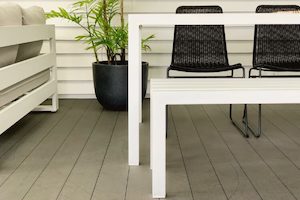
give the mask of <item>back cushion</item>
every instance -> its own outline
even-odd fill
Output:
[[[10,3],[0,4],[0,26],[20,25],[22,25],[22,12],[20,6]],[[0,68],[11,64],[15,63],[17,55],[18,49],[18,45],[13,45],[15,46],[12,46],[0,48]],[[6,38],[2,38],[0,39],[4,39]]]
[[[32,7],[24,9],[22,9],[23,17],[23,25],[34,25],[45,24],[46,20],[44,10],[40,7],[34,6]],[[25,60],[39,55],[42,47],[43,41],[36,41],[38,42],[33,42],[22,44],[19,47],[19,48],[17,56],[17,62]]]

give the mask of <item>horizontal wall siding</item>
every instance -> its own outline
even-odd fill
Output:
[[[95,60],[91,51],[86,51],[84,43],[74,41],[74,37],[84,32],[76,25],[60,19],[50,19],[47,23],[56,25],[58,71],[59,87],[59,94],[64,97],[76,97],[81,98],[90,97],[94,97],[91,63]],[[132,0],[125,0],[125,6],[126,20],[129,13],[174,13],[177,7],[183,5],[220,5],[225,13],[254,12],[257,6],[263,4],[293,4],[300,5],[300,0],[196,0]],[[152,78],[165,77],[166,73],[166,68],[170,65],[173,34],[173,27],[155,28],[157,27],[148,27],[143,29],[143,37],[151,34],[155,34],[155,39],[149,43],[152,49],[150,52],[143,52],[143,60],[150,63],[149,79]],[[226,35],[229,58],[230,63],[242,63],[245,67],[250,67],[252,62],[252,57],[254,26],[232,27],[226,26]],[[20,4],[22,7],[29,7],[35,5],[42,6],[47,12],[60,6],[66,8],[70,7],[74,0],[65,0],[61,1],[53,0],[21,0],[17,1],[8,1]],[[45,43],[42,52],[47,51],[49,45]],[[100,57],[105,60],[105,54],[101,51]],[[0,2],[8,2],[6,1],[0,0]]]

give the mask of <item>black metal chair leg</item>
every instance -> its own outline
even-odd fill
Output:
[[[244,113],[243,115],[243,119],[244,129],[239,126],[234,120],[232,116],[233,105],[231,103],[230,106],[229,117],[232,123],[239,131],[243,136],[247,138],[249,137],[248,131],[248,127],[247,110],[247,105],[245,105]],[[246,69],[242,68],[242,78],[245,78],[245,70]],[[232,73],[232,79],[234,75],[234,74],[233,70]]]
[[[231,103],[230,105],[230,109],[229,113],[230,112],[229,116],[232,123],[239,131],[244,137],[249,138],[248,129],[248,125],[247,112],[247,108],[245,104],[245,106],[243,119],[244,129],[239,126],[233,119],[232,114],[232,107],[233,107]],[[244,121],[245,118],[245,123]]]
[[[245,104],[244,107],[244,109],[242,121],[245,125],[246,122],[246,119],[248,119],[247,112],[247,104]]]
[[[169,115],[168,117],[169,113],[169,107],[170,106],[166,105],[166,138],[168,138],[168,131],[169,119]],[[168,67],[167,72],[167,79],[170,78],[170,67]]]
[[[257,138],[259,138],[261,136],[262,132],[262,115],[261,117],[262,110],[262,106],[260,103],[258,106],[258,124],[257,131],[255,131],[252,127],[248,125],[248,127],[252,134]]]
[[[258,125],[258,129],[259,127],[258,131],[259,135],[257,136],[260,137],[262,132],[262,106],[263,105],[259,104],[259,111],[258,116],[259,114],[258,119],[259,117]]]
[[[262,115],[261,117],[262,111],[262,106],[260,103],[258,106],[258,121],[257,130],[255,131],[252,127],[248,125],[248,128],[253,135],[257,138],[259,138],[262,134]],[[257,77],[258,78],[262,78],[262,71],[260,67],[259,72],[259,73]],[[249,72],[249,77],[252,78],[257,78],[252,76],[251,77],[251,73],[252,69],[250,69]]]

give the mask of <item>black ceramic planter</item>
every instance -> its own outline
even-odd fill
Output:
[[[117,62],[117,65],[107,64],[107,62],[98,62],[93,64],[93,73],[94,85],[96,96],[99,102],[105,109],[117,111],[123,110],[127,110],[128,106],[128,62],[125,63]],[[142,64],[143,68],[142,77],[142,97],[144,98],[146,94],[148,78],[148,63],[144,62]]]

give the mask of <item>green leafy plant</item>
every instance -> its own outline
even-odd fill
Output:
[[[125,22],[124,17],[124,0],[80,0],[72,4],[70,11],[59,7],[57,11],[53,10],[46,14],[47,18],[61,18],[66,19],[75,23],[85,30],[85,34],[77,36],[75,39],[79,41],[84,41],[87,45],[87,50],[92,49],[97,62],[99,62],[98,52],[103,49],[105,49],[107,57],[108,64],[113,64],[117,61],[125,62],[126,50],[128,47],[128,26]],[[142,46],[144,50],[150,50],[150,47],[145,43],[155,37],[151,34],[150,36],[142,40]],[[117,26],[114,20],[118,17],[120,17],[120,24]]]

